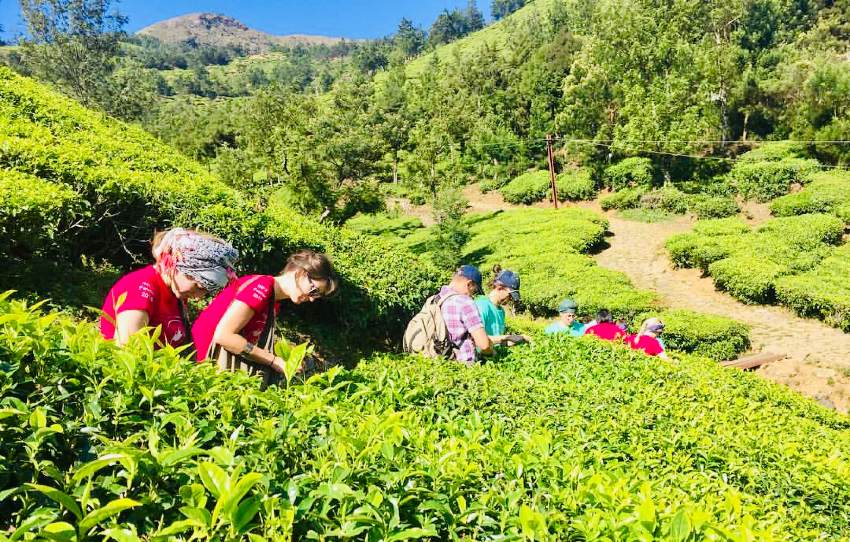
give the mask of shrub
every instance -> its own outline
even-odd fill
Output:
[[[757,257],[741,256],[734,256],[713,262],[708,267],[708,271],[717,287],[728,292],[734,297],[746,303],[758,304],[771,303],[775,300],[774,281],[780,276],[787,273],[788,269],[780,264]]]
[[[641,157],[631,157],[622,160],[618,163],[605,168],[603,177],[605,186],[611,190],[618,191],[628,187],[639,186],[648,187],[652,185],[654,177],[654,170],[652,162],[649,158]]]
[[[514,204],[530,204],[545,199],[549,193],[551,185],[550,179],[548,171],[539,170],[526,173],[517,177],[499,190],[506,202]]]
[[[787,194],[791,184],[797,182],[803,182],[808,175],[819,170],[820,166],[817,160],[797,158],[786,158],[778,161],[752,162],[742,161],[735,164],[729,174],[731,181],[742,196],[747,199],[753,199],[762,202]]]
[[[379,214],[358,214],[345,222],[345,227],[354,231],[364,234],[385,237],[392,239],[397,237],[404,238],[408,236],[412,233],[423,228],[423,224],[420,219],[400,214]]]
[[[588,170],[582,169],[583,170],[569,171],[562,172],[557,179],[558,200],[571,200],[575,201],[590,200],[594,198],[596,194],[596,185]]]
[[[57,257],[60,253],[64,255],[63,245],[67,242],[66,237],[74,221],[85,216],[86,206],[78,194],[69,188],[44,181],[33,176],[10,170],[0,170],[0,254],[27,262],[36,257]]]
[[[740,208],[737,202],[732,197],[726,196],[718,196],[696,195],[691,197],[690,204],[690,211],[694,213],[697,217],[701,219],[722,218],[734,216],[740,212]]]
[[[829,175],[818,175],[800,192],[783,196],[774,200],[770,206],[771,213],[776,216],[789,216],[813,213],[835,213],[844,205],[850,204],[850,180],[845,176],[830,172]]]
[[[776,295],[780,302],[789,307],[801,316],[818,318],[846,332],[850,332],[850,284],[847,279],[850,275],[850,243],[836,249],[831,256],[824,259],[811,271],[798,275],[783,277],[776,281]]]
[[[0,349],[4,395],[0,433],[0,478],[4,523],[22,539],[41,538],[148,540],[179,538],[302,540],[315,537],[401,540],[416,537],[438,540],[514,538],[555,539],[574,530],[584,539],[681,539],[685,529],[694,540],[745,530],[750,539],[808,539],[814,531],[827,539],[846,539],[850,503],[848,418],[763,379],[685,356],[670,364],[601,340],[554,337],[512,349],[505,358],[471,370],[456,363],[411,357],[378,356],[349,371],[337,368],[296,385],[259,391],[258,381],[242,373],[217,373],[214,367],[184,360],[172,349],[155,350],[139,336],[122,350],[101,339],[92,325],[34,311],[16,303],[0,303]]]
[[[678,214],[682,214],[687,211],[689,203],[689,196],[674,187],[669,186],[660,189],[651,191],[646,193],[641,196],[639,205],[641,208],[662,210],[671,213]]]
[[[748,326],[729,318],[681,309],[671,309],[659,312],[641,315],[635,322],[636,327],[644,319],[655,315],[665,323],[663,338],[666,348],[707,357],[716,361],[722,361],[736,358],[750,347]]]
[[[620,210],[638,207],[642,197],[648,190],[643,187],[621,189],[600,199],[600,204],[603,210],[610,210],[615,209]]]

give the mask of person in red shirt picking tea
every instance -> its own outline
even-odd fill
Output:
[[[264,275],[248,275],[239,278],[218,295],[199,316],[192,327],[198,361],[215,360],[220,370],[241,370],[263,376],[263,388],[278,381],[285,362],[274,354],[274,334],[279,302],[287,299],[296,304],[310,302],[332,295],[337,291],[339,282],[331,263],[325,255],[309,250],[302,250],[291,255],[281,273],[276,276]]]
[[[594,325],[589,325],[585,330],[584,335],[593,335],[602,339],[612,341],[617,341],[622,339],[625,335],[624,330],[614,322],[611,313],[606,309],[600,309],[597,313]]]
[[[625,341],[632,349],[641,350],[651,356],[657,356],[665,360],[669,359],[661,342],[658,337],[663,331],[665,326],[663,322],[657,318],[650,318],[645,320],[641,326],[640,330],[637,334],[626,337]]]
[[[120,345],[126,344],[130,336],[146,327],[161,327],[160,346],[164,344],[177,346],[188,343],[188,323],[184,304],[185,300],[216,294],[235,276],[232,267],[239,254],[231,245],[220,239],[197,231],[175,228],[155,235],[152,241],[153,264],[127,274],[117,281],[109,291],[103,304],[100,322],[100,331],[104,338],[113,339]]]

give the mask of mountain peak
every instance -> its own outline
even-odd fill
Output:
[[[236,19],[227,15],[207,12],[197,12],[179,16],[155,23],[138,31],[138,34],[154,37],[165,43],[176,44],[190,42],[199,45],[240,47],[247,53],[252,54],[266,52],[274,45],[290,46],[299,44],[304,45],[331,44],[339,42],[341,38],[305,35],[295,35],[277,36],[253,29]]]

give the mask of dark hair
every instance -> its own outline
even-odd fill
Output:
[[[307,274],[309,278],[315,281],[319,281],[325,285],[321,290],[322,297],[330,297],[338,293],[339,285],[339,280],[330,260],[325,254],[319,253],[309,249],[302,249],[289,256],[281,274],[291,271],[301,271]]]
[[[605,309],[601,309],[597,312],[596,319],[598,323],[604,323],[602,322],[612,323],[613,319],[611,314],[609,310]]]

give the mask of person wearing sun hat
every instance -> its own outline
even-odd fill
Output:
[[[494,277],[490,284],[490,292],[486,295],[480,295],[475,298],[475,303],[487,334],[491,342],[496,345],[510,346],[522,342],[528,342],[528,338],[521,335],[506,335],[506,316],[503,306],[510,303],[518,304],[521,300],[520,291],[520,279],[517,273],[510,270],[503,270],[497,265],[493,269]]]
[[[547,335],[562,333],[569,333],[570,336],[577,337],[583,335],[586,327],[577,318],[577,305],[572,299],[565,299],[558,305],[559,319],[548,326],[544,331]]]
[[[482,321],[472,296],[483,290],[481,273],[475,266],[466,264],[459,267],[448,285],[443,286],[438,294],[438,299],[444,299],[440,306],[440,311],[447,329],[453,350],[452,358],[467,365],[475,365],[479,353],[489,355],[493,353],[492,344],[486,332]]]

